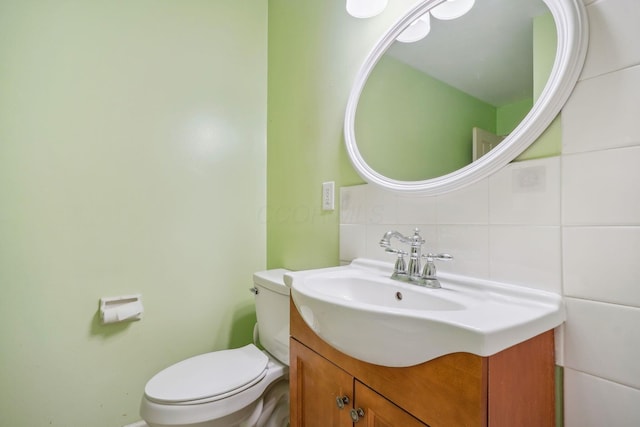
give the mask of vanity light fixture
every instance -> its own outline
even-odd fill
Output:
[[[474,4],[476,0],[448,0],[435,7],[431,10],[431,14],[436,18],[442,20],[450,20],[458,18],[470,11]]]
[[[430,20],[430,14],[431,13],[427,12],[408,26],[395,40],[405,43],[410,43],[418,41],[422,39],[427,36],[430,31],[431,27]]]
[[[354,17],[359,18],[369,18],[377,15],[381,13],[386,7],[388,3],[388,0],[346,0],[346,9],[349,14]]]

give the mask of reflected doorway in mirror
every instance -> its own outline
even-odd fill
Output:
[[[505,137],[504,136],[500,136],[486,130],[476,127],[472,128],[472,161],[476,161],[481,157],[497,146]]]

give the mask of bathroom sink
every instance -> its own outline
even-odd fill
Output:
[[[287,273],[284,281],[290,287],[294,303],[307,325],[331,346],[354,358],[379,365],[396,367],[411,366],[451,353],[467,352],[482,356],[489,356],[560,325],[566,319],[561,296],[552,293],[475,278],[439,273],[442,289],[432,289],[390,279],[392,268],[391,264],[365,259],[358,259],[345,266]]]

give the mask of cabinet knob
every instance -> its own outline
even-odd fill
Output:
[[[350,414],[351,418],[354,423],[358,422],[365,414],[363,409],[361,408],[357,408],[359,409],[351,409]]]
[[[346,396],[336,397],[336,402],[337,406],[339,409],[343,409],[345,406],[345,405],[349,403],[349,397],[345,395]]]

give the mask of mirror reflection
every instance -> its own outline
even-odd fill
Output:
[[[367,164],[378,173],[395,180],[410,181],[430,179],[458,170],[480,157],[506,137],[526,116],[546,83],[556,52],[556,36],[553,18],[542,0],[476,0],[473,8],[459,18],[444,20],[430,16],[430,30],[424,38],[411,43],[396,41],[380,59],[369,76],[359,99],[355,117],[355,135],[358,148]]]

